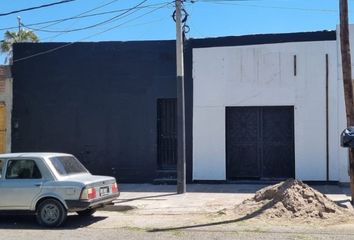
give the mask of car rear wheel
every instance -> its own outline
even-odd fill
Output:
[[[77,214],[80,216],[89,216],[93,215],[96,211],[96,209],[88,209],[81,211],[77,211]]]
[[[65,220],[67,216],[67,212],[63,205],[57,200],[53,199],[46,199],[38,205],[36,213],[36,217],[39,224],[43,226],[50,227],[57,227],[61,225]]]

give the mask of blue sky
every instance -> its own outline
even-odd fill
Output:
[[[172,0],[146,0],[142,4],[142,0],[76,0],[71,2],[46,8],[0,17],[0,29],[17,26],[17,16],[20,16],[24,25],[54,20],[112,11],[112,13],[91,17],[79,18],[69,21],[65,21],[49,26],[45,24],[31,26],[39,30],[35,31],[40,38],[42,42],[102,41],[148,40],[175,39],[175,26],[171,17],[174,7]],[[339,0],[211,0],[197,0],[193,3],[189,0],[184,5],[189,15],[187,23],[190,28],[187,37],[198,38],[265,33],[271,33],[328,30],[333,30],[339,22],[338,4]],[[56,2],[47,0],[0,0],[0,14],[16,10]],[[115,19],[106,23],[80,31],[71,31],[73,30],[88,27],[107,20],[111,18]],[[125,15],[119,17],[118,14],[123,14],[119,10],[132,8],[139,5],[139,8],[129,12]],[[354,0],[349,0],[349,8],[350,18],[354,13]],[[63,33],[45,32],[46,31],[64,31]],[[4,30],[0,30],[0,35],[3,36]],[[0,62],[4,62],[1,56]]]

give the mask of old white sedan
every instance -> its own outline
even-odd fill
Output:
[[[119,190],[115,178],[106,176],[100,176],[92,175],[73,155],[60,153],[13,153],[9,154],[0,154],[0,211],[30,211],[36,214],[36,217],[39,224],[49,227],[56,227],[61,225],[65,221],[68,212],[76,212],[80,215],[90,215],[94,213],[95,209],[111,203],[119,196]]]

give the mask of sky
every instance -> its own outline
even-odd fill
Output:
[[[113,41],[144,40],[154,40],[175,39],[175,24],[172,17],[174,9],[173,0],[77,0],[39,9],[1,16],[12,11],[39,6],[45,4],[58,2],[61,0],[0,0],[0,37],[6,30],[17,31],[18,21],[19,16],[24,27],[33,30],[39,37],[41,42]],[[186,0],[183,7],[188,14],[186,24],[189,28],[187,38],[201,38],[223,36],[234,36],[252,34],[298,32],[307,31],[334,30],[339,22],[339,0],[193,0]],[[354,0],[348,0],[350,22],[354,22]],[[0,55],[0,63],[4,63],[4,55]],[[73,18],[69,20],[62,19]]]

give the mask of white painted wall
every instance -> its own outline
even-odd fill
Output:
[[[339,130],[340,124],[337,115],[342,113],[338,94],[339,90],[337,64],[337,41],[320,41],[316,42],[307,42],[272,44],[245,46],[207,48],[193,49],[193,79],[194,83],[193,130],[193,180],[226,180],[225,137],[225,106],[279,106],[294,105],[295,143],[295,170],[296,178],[303,180],[326,180],[326,124],[325,93],[326,70],[325,55],[329,54],[329,104],[330,126],[329,133],[330,147],[329,151],[330,171],[330,180],[345,180],[343,161],[339,159],[343,153],[339,148]],[[293,55],[297,55],[297,74],[295,77]]]

